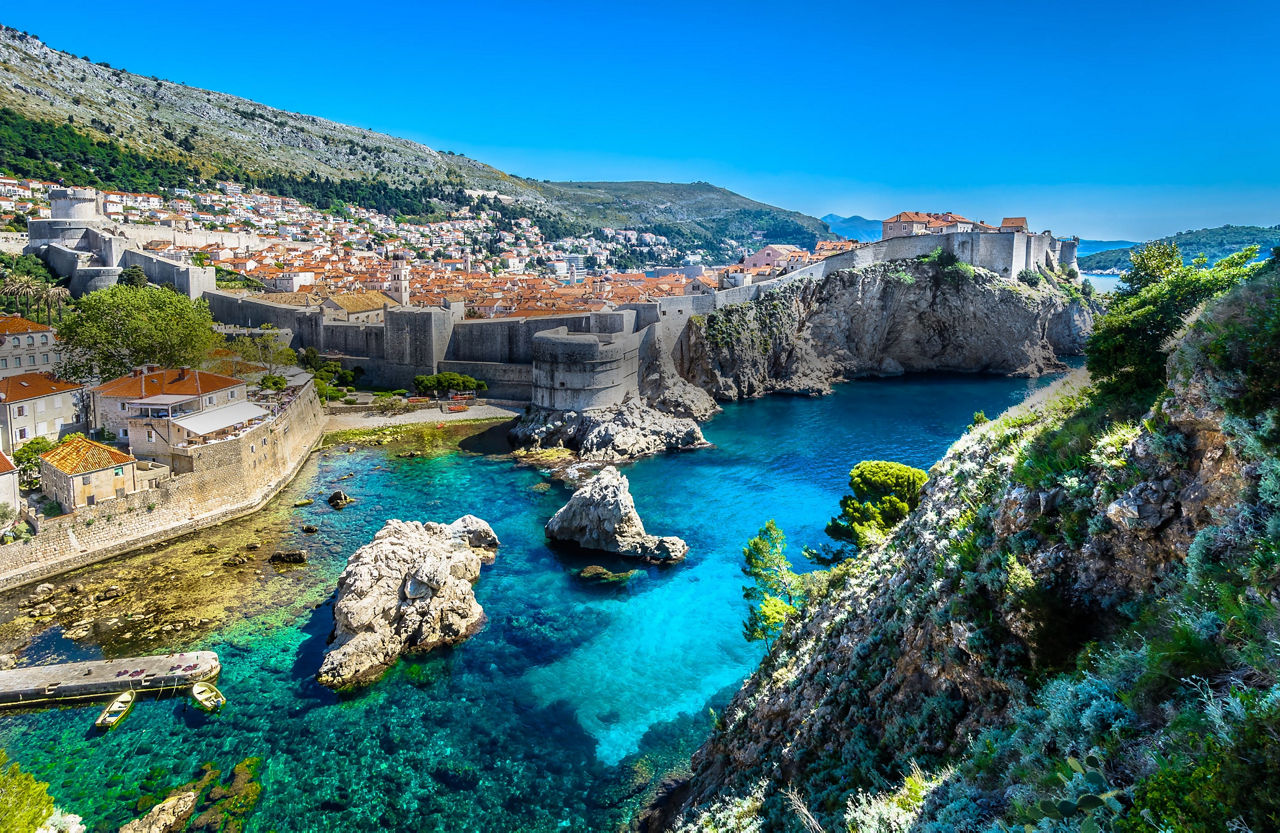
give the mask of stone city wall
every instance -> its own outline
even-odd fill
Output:
[[[0,547],[0,589],[26,584],[145,546],[184,535],[255,511],[295,477],[323,433],[324,415],[311,383],[306,384],[276,420],[257,426],[240,437],[192,450],[198,471],[176,476],[155,488],[80,509],[58,518],[37,519],[38,533],[29,540]]]
[[[534,360],[532,366],[532,400],[534,405],[554,410],[580,410],[609,407],[620,404],[629,397],[638,396],[638,379],[640,335],[616,333],[573,333],[563,326],[538,333],[534,340]]]

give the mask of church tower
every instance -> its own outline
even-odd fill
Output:
[[[387,294],[401,306],[408,306],[410,302],[410,269],[408,257],[405,253],[399,252],[393,255],[393,262],[391,278]]]

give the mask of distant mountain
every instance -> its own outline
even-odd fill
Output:
[[[871,242],[880,240],[883,228],[881,220],[872,220],[856,215],[844,217],[834,214],[828,214],[820,219],[829,225],[832,232],[848,239],[863,242]]]
[[[817,218],[763,204],[705,183],[553,183],[513,176],[476,160],[411,141],[315,117],[279,110],[246,99],[135,74],[52,49],[32,35],[0,25],[0,105],[44,126],[12,123],[0,166],[14,173],[67,166],[70,173],[92,172],[101,188],[123,180],[160,179],[155,187],[185,186],[191,178],[235,177],[268,191],[311,201],[342,200],[405,215],[430,214],[466,199],[460,189],[494,192],[515,201],[502,210],[562,228],[608,225],[654,231],[690,247],[722,248],[724,238],[810,245],[831,235]],[[108,149],[75,159],[60,159],[68,127],[96,141],[117,143],[124,153]]]
[[[1252,245],[1259,245],[1260,257],[1269,255],[1271,248],[1280,244],[1280,225],[1270,227],[1225,225],[1219,227],[1181,232],[1159,240],[1177,244],[1185,261],[1189,263],[1202,254],[1212,263]],[[1078,258],[1080,269],[1085,272],[1124,271],[1130,267],[1130,254],[1137,245],[1131,247],[1106,250]]]
[[[1140,245],[1139,241],[1116,240],[1090,240],[1080,239],[1076,254],[1081,257],[1104,251],[1119,249],[1128,249]]]

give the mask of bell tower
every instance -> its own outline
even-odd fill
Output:
[[[408,306],[410,302],[411,279],[409,262],[407,254],[398,251],[392,258],[393,263],[391,278],[387,294],[402,306]]]

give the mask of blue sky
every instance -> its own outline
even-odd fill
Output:
[[[422,141],[432,147],[460,152],[516,174],[543,179],[707,180],[764,201],[820,216],[830,212],[879,218],[903,209],[956,211],[980,220],[1026,214],[1034,227],[1091,237],[1144,238],[1207,225],[1280,223],[1280,112],[1272,89],[1280,2],[1124,2],[936,4],[870,3],[539,3],[281,2],[247,5],[72,2],[14,4],[0,12],[0,22],[37,34],[52,46],[128,69]]]

